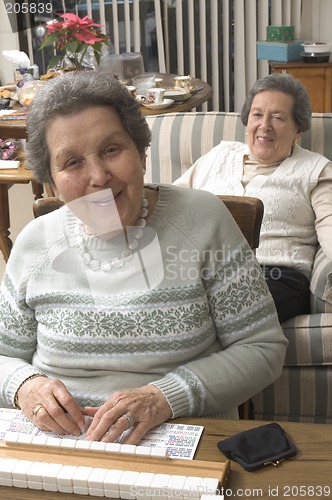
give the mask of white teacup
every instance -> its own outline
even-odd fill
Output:
[[[146,94],[147,100],[149,104],[162,104],[164,99],[164,94],[165,90],[166,89],[162,88],[157,87],[159,88],[153,88],[147,89]]]
[[[178,76],[174,77],[174,87],[177,88],[184,89],[190,91],[192,87],[192,80],[190,75],[186,76]]]

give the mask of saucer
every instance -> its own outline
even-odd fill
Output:
[[[143,103],[141,104],[149,109],[156,110],[160,110],[165,109],[172,105],[174,102],[174,100],[172,99],[164,99],[162,103],[158,104],[154,103]]]
[[[190,91],[184,89],[170,88],[164,93],[165,97],[173,99],[175,102],[179,102],[187,99],[191,97],[191,95]]]

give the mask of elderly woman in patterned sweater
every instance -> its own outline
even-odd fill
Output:
[[[287,343],[281,331],[274,304],[254,255],[228,211],[216,196],[203,191],[188,190],[167,185],[144,185],[145,159],[150,140],[150,131],[137,103],[122,84],[105,73],[83,71],[57,77],[33,100],[28,119],[28,161],[38,181],[51,183],[64,204],[62,208],[32,221],[17,238],[7,265],[1,288],[0,307],[0,394],[2,405],[20,408],[40,429],[78,435],[84,425],[84,416],[92,417],[88,439],[114,441],[132,426],[126,442],[136,444],[153,427],[171,418],[183,416],[217,416],[221,418],[238,418],[237,406],[280,376]]]
[[[308,94],[302,83],[290,75],[276,73],[256,82],[249,93],[241,113],[242,123],[247,126],[247,144],[233,141],[223,141],[195,163],[188,171],[175,181],[174,185],[206,190],[216,194],[222,194],[258,197],[264,202],[264,210],[259,247],[256,256],[262,267],[271,293],[275,302],[281,323],[292,317],[310,312],[309,280],[318,242],[327,256],[332,262],[332,164],[328,159],[319,154],[305,150],[295,143],[302,133],[309,129],[311,121],[311,108]]]

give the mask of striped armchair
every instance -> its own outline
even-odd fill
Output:
[[[285,322],[282,326],[284,332],[289,341],[289,345],[281,377],[274,383],[253,398],[255,418],[266,420],[281,420],[326,423],[332,423],[332,264],[318,247],[311,278],[311,314],[299,316]],[[198,158],[207,152],[222,140],[234,140],[245,141],[245,128],[241,122],[240,115],[236,113],[210,112],[182,113],[148,116],[147,120],[152,132],[152,142],[148,152],[146,180],[150,182],[163,183],[171,183],[176,179]],[[302,147],[321,153],[332,160],[332,114],[320,114],[314,113],[311,130],[303,134],[301,140]]]

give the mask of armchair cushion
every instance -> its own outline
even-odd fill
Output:
[[[284,367],[280,378],[273,384],[267,387],[253,398],[255,419],[263,420],[293,421],[332,424],[332,403],[331,399],[332,377],[332,367],[319,366],[314,369],[311,367]]]
[[[298,316],[287,321],[282,324],[283,332],[289,341],[289,345],[287,349],[284,366],[311,366],[332,365],[332,313],[314,314]]]

